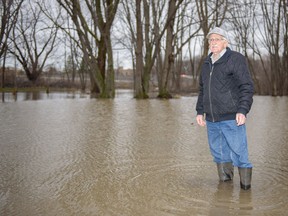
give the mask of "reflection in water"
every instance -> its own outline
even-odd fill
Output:
[[[2,92],[2,102],[21,101],[39,100],[58,99],[65,99],[69,98],[70,99],[89,98],[89,94],[81,93],[77,92],[79,91],[73,92],[74,91],[62,93],[56,92],[47,93],[42,91],[33,91],[31,92]]]
[[[255,215],[257,211],[256,208],[254,212],[254,209],[252,199],[252,195],[253,191],[249,191],[239,190],[239,186],[238,181],[236,182],[219,182],[216,192],[213,195],[213,199],[212,199],[210,204],[211,204],[209,215],[213,216],[234,215]]]
[[[196,97],[184,97],[180,99],[164,100],[135,100],[126,92],[119,92],[117,98],[113,100],[90,99],[86,96],[75,95],[74,99],[67,99],[67,95],[59,95],[52,100],[43,99],[35,101],[17,98],[17,101],[0,104],[0,174],[0,215],[132,215],[159,216],[182,215],[285,215],[287,211],[288,187],[287,179],[288,175],[288,126],[286,121],[288,102],[288,97],[264,97],[256,96],[253,108],[247,122],[248,141],[250,158],[254,166],[251,191],[240,191],[238,171],[235,167],[235,176],[233,182],[219,183],[216,166],[213,162],[208,147],[205,128],[197,127],[195,120],[195,108]]]
[[[42,91],[33,91],[29,92],[2,92],[2,102],[21,101],[39,100],[60,99],[69,99],[90,98],[94,98],[94,95],[86,94],[88,93],[83,93],[78,91],[62,92],[49,92],[49,93]],[[131,98],[133,94],[133,90],[129,89],[117,89],[115,93],[116,98]]]

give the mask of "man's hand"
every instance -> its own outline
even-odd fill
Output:
[[[204,121],[204,116],[202,115],[197,115],[196,119],[198,124],[198,125],[203,126],[207,125],[206,124],[205,119]]]
[[[237,125],[238,126],[245,124],[246,120],[246,116],[245,115],[241,113],[237,113],[236,115],[236,119]]]

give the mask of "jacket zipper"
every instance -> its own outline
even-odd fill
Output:
[[[236,104],[234,100],[230,89],[229,92],[233,105],[236,107]]]
[[[214,116],[213,113],[212,103],[211,94],[211,79],[213,72],[214,66],[213,64],[210,72],[209,81],[209,95],[210,109],[212,117],[213,122],[215,122]]]

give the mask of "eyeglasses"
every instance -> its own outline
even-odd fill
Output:
[[[222,38],[210,38],[212,39],[208,39],[208,41],[209,43],[214,42],[218,42],[222,40],[226,40]]]

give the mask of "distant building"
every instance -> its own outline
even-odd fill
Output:
[[[133,69],[125,69],[122,67],[117,68],[119,69],[115,69],[116,77],[116,79],[129,79],[127,80],[133,79]]]

